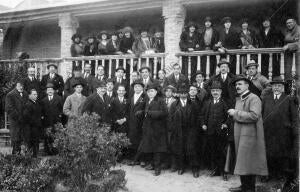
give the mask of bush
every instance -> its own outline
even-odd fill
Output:
[[[117,158],[123,148],[129,145],[129,141],[124,134],[113,133],[108,125],[99,124],[100,117],[94,114],[90,116],[86,114],[77,119],[74,119],[65,129],[60,123],[57,127],[56,137],[54,145],[58,150],[58,155],[53,157],[47,158],[35,159],[28,156],[4,155],[0,155],[0,191],[15,192],[48,192],[59,191],[63,188],[68,191],[73,192],[90,192],[94,191],[109,192],[115,192],[120,189],[124,189],[126,184],[125,177],[125,172],[121,170],[110,170],[116,163]]]
[[[55,136],[54,146],[59,150],[58,158],[64,161],[59,162],[60,167],[58,175],[64,180],[64,184],[72,189],[70,191],[86,191],[89,185],[89,181],[95,180],[99,181],[103,180],[110,175],[111,167],[116,165],[117,157],[121,154],[121,150],[129,145],[129,140],[124,134],[118,133],[113,133],[108,125],[104,124],[99,124],[100,117],[96,114],[90,115],[84,114],[83,116],[68,123],[67,127],[65,128],[60,125],[56,127],[58,131]],[[125,185],[125,175],[118,180],[120,185]],[[125,186],[118,186],[123,187]]]

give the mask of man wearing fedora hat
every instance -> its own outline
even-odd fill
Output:
[[[42,94],[41,98],[42,98],[47,95],[44,94],[46,90],[46,86],[48,83],[52,83],[54,85],[54,89],[57,94],[61,96],[63,95],[64,87],[64,81],[62,76],[58,74],[57,73],[57,65],[53,63],[51,63],[47,65],[47,68],[49,73],[45,75],[42,76],[41,85],[41,90],[43,94]]]
[[[55,154],[55,150],[52,145],[53,141],[54,143],[54,137],[53,139],[50,133],[55,133],[55,124],[60,122],[62,121],[63,109],[63,101],[62,97],[56,94],[55,93],[54,86],[51,82],[46,85],[46,92],[47,96],[46,96],[41,100],[42,114],[43,118],[42,120],[43,126],[44,152],[49,155]]]
[[[183,174],[186,168],[186,160],[192,167],[193,176],[196,178],[199,177],[198,168],[199,170],[198,154],[196,149],[197,133],[196,123],[197,121],[196,106],[192,104],[192,103],[188,98],[188,88],[185,84],[178,89],[177,94],[179,95],[179,99],[171,104],[169,115],[171,120],[170,122],[171,124],[170,128],[171,130],[170,138],[170,142],[172,157],[172,165],[171,172],[178,171],[179,176]]]
[[[201,157],[204,158],[206,157],[211,166],[212,171],[210,175],[213,176],[222,176],[223,180],[227,181],[227,176],[224,171],[225,161],[225,157],[224,153],[227,142],[226,133],[227,135],[228,124],[227,126],[228,116],[227,112],[228,108],[227,105],[221,96],[222,91],[222,87],[220,82],[214,81],[210,88],[211,94],[211,98],[205,102],[202,113],[203,118],[200,119],[200,126],[203,131],[203,143]]]
[[[295,102],[294,98],[284,93],[285,81],[279,76],[273,78],[273,81],[271,81],[272,89],[272,93],[265,97],[262,101],[262,114],[264,122],[264,126],[266,146],[268,165],[271,177],[275,178],[285,176],[287,181],[291,182],[292,179],[296,178],[298,168],[297,167],[298,151],[298,141],[299,121],[299,117],[297,109],[298,106]]]
[[[209,88],[212,84],[212,82],[217,81],[221,82],[222,90],[222,97],[228,106],[228,107],[232,107],[234,106],[235,98],[236,91],[233,84],[231,82],[234,80],[235,76],[235,75],[229,72],[229,67],[231,64],[225,59],[221,59],[219,63],[218,62],[218,66],[220,69],[220,73],[211,77],[208,81],[205,82],[205,87],[208,91],[209,89]]]
[[[239,175],[241,182],[241,186],[236,188],[230,188],[229,191],[236,192],[255,192],[256,175],[267,176],[268,174],[266,155],[264,132],[262,114],[262,104],[260,98],[254,94],[249,91],[249,86],[251,82],[245,75],[240,75],[232,81],[236,88],[239,97],[236,98],[235,108],[228,109],[228,115],[232,117],[234,122],[234,137],[236,156],[236,161],[235,165],[234,174]]]
[[[270,81],[264,76],[259,73],[258,72],[258,66],[260,65],[253,60],[249,60],[251,61],[245,67],[248,73],[247,77],[252,83],[249,88],[250,91],[258,96],[262,98],[270,93],[271,89]]]

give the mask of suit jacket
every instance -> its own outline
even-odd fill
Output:
[[[7,112],[9,123],[10,121],[10,132],[12,141],[16,141],[20,140],[22,133],[22,128],[25,121],[24,118],[24,114],[23,112],[25,108],[25,103],[27,102],[28,98],[28,94],[25,92],[23,92],[23,96],[21,97],[20,93],[15,89],[11,90],[6,96],[5,103],[5,111]]]
[[[222,44],[223,47],[227,49],[238,49],[242,44],[240,37],[239,39],[239,34],[234,30],[231,28],[230,27],[229,31],[227,35],[224,28],[219,32],[219,40]]]
[[[91,95],[93,92],[93,85],[94,79],[95,77],[91,74],[89,74],[88,77],[84,78],[84,79],[86,82],[87,96]]]
[[[128,133],[128,129],[129,113],[128,115],[129,109],[129,104],[128,100],[124,97],[123,102],[121,103],[118,97],[119,96],[117,96],[113,98],[110,104],[110,108],[112,119],[112,129],[117,132]],[[126,118],[126,122],[125,122],[121,125],[120,125],[115,121],[125,118]]]
[[[122,78],[121,81],[121,83],[117,82],[117,77],[114,77],[113,82],[114,80],[114,92],[116,92],[119,85],[124,85],[126,90],[127,93],[128,91],[128,84],[127,79]]]
[[[165,48],[164,39],[163,37],[159,38],[154,37],[154,41],[153,46],[156,52],[160,53],[164,53],[165,52]]]
[[[58,95],[62,96],[64,89],[64,82],[63,77],[59,75],[56,73],[55,72],[54,78],[51,79],[50,76],[49,72],[48,74],[44,75],[43,76],[41,82],[41,90],[43,93],[42,97],[40,98],[42,98],[47,95],[46,94],[45,91],[46,91],[46,87],[47,83],[52,83],[54,85],[54,89],[57,93]]]
[[[96,87],[99,83],[104,82],[106,82],[107,78],[105,75],[102,77],[102,79],[100,79],[100,78],[97,74],[93,79],[91,85],[92,93],[95,93],[96,91]]]
[[[29,99],[26,103],[25,106],[24,113],[25,127],[24,125],[25,130],[24,131],[24,135],[25,141],[38,140],[42,135],[42,109],[41,105],[37,101],[35,102]]]
[[[204,40],[205,35],[205,31],[207,30],[205,30],[201,33],[200,34],[199,42],[200,50],[213,50],[215,48],[215,44],[217,44],[219,39],[218,34],[218,33],[213,27],[212,30],[212,35],[210,44],[208,45],[205,44],[205,38]]]
[[[201,122],[200,127],[201,127],[204,125],[208,126],[206,131],[207,135],[222,134],[222,131],[224,134],[224,130],[221,129],[221,125],[224,124],[226,124],[228,114],[227,113],[228,108],[226,103],[221,97],[218,103],[214,104],[214,100],[212,98],[205,102],[203,110],[203,119],[199,122]]]
[[[42,110],[43,122],[43,127],[51,127],[55,125],[56,123],[61,122],[61,117],[63,113],[63,100],[61,96],[54,94],[54,95],[51,101],[50,102],[48,96],[44,97],[41,101]]]
[[[94,44],[90,45],[92,44],[88,44],[84,46],[84,48],[83,55],[86,56],[93,56],[97,54],[98,52],[97,48],[97,44],[95,42]]]
[[[111,123],[110,109],[109,109],[110,107],[107,101],[108,98],[104,95],[102,100],[101,97],[96,93],[94,93],[88,97],[87,98],[83,105],[82,109],[82,113],[89,113],[87,114],[95,113],[99,115],[101,119],[100,120],[101,122],[110,123]]]
[[[130,140],[131,144],[130,148],[137,149],[140,143],[142,135],[142,127],[143,119],[137,118],[136,113],[139,111],[143,110],[145,106],[145,94],[143,93],[136,102],[135,104],[134,101],[134,95],[131,96],[129,100],[130,103],[129,108],[129,113],[128,132],[128,137]]]
[[[177,81],[176,82],[175,77],[174,73],[170,74],[166,79],[166,86],[170,85],[174,86],[178,91],[179,87],[186,86],[184,87],[188,87],[189,86],[189,82],[188,78],[184,75],[183,74],[179,74],[179,80]]]
[[[259,47],[261,48],[265,48],[282,47],[283,45],[283,34],[279,31],[271,27],[266,36],[264,29],[261,29],[259,32],[258,37]]]
[[[109,104],[110,105],[112,101],[117,95],[117,93],[113,91],[111,96],[110,97],[106,91],[105,95],[107,104]]]

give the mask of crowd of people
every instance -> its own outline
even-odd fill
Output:
[[[108,78],[105,74],[105,67],[99,64],[93,76],[91,63],[85,63],[83,71],[75,67],[73,71],[73,75],[64,82],[62,77],[57,72],[57,66],[52,63],[47,66],[49,73],[43,76],[40,82],[35,76],[35,68],[28,67],[28,77],[17,82],[15,87],[6,97],[6,110],[9,119],[13,154],[20,154],[22,141],[26,144],[28,153],[36,157],[39,151],[39,142],[43,140],[45,154],[54,155],[58,152],[53,146],[55,129],[55,124],[60,122],[65,125],[74,118],[78,118],[85,113],[89,114],[94,113],[99,115],[101,123],[108,123],[111,127],[111,131],[126,134],[130,141],[130,146],[124,150],[119,160],[124,163],[133,166],[139,165],[149,171],[153,170],[155,176],[161,175],[161,169],[168,169],[181,175],[188,169],[192,170],[193,177],[198,178],[200,170],[209,169],[211,176],[221,176],[224,181],[228,180],[228,174],[240,175],[241,187],[229,189],[232,191],[255,192],[255,175],[265,176],[269,179],[283,177],[287,180],[285,185],[287,189],[298,175],[297,171],[299,118],[298,111],[298,99],[292,94],[285,94],[285,81],[279,76],[275,76],[271,81],[258,72],[259,64],[253,59],[244,66],[247,75],[234,75],[231,71],[232,63],[222,58],[217,65],[220,69],[220,73],[206,80],[203,71],[196,71],[191,81],[183,74],[181,66],[176,63],[172,65],[173,72],[167,76],[165,70],[159,70],[158,79],[152,79],[151,69],[143,64],[139,71],[133,71],[130,75],[130,81],[126,77],[126,71],[122,66],[116,69],[113,78]],[[188,25],[188,29],[181,37],[180,47],[189,52],[202,47],[206,49],[215,47],[226,50],[234,37],[238,43],[241,39],[234,35],[229,39],[226,26],[231,18],[224,20],[225,26],[224,34],[217,37],[214,30],[207,30],[202,36],[204,44],[195,43],[202,38],[194,37],[196,25]],[[84,48],[80,47],[80,37],[77,33],[73,37],[74,43],[71,49],[74,53],[78,51],[100,53],[107,53],[100,41],[96,46],[94,37],[89,37],[88,43]],[[125,30],[118,51],[125,53],[135,52],[131,45],[126,48],[121,46],[129,42],[145,44],[152,43],[142,38],[148,34],[144,29],[141,33],[142,37],[141,42],[133,41],[131,32]],[[113,34],[107,45],[111,43],[114,48],[117,44],[113,42],[120,34]],[[249,32],[243,33],[246,42],[254,46],[247,35]],[[101,33],[101,42],[107,41],[107,34]],[[204,25],[211,21],[207,18]],[[286,44],[288,50],[291,44]],[[222,38],[226,40],[219,42]]]

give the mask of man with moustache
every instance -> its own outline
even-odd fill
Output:
[[[41,94],[40,82],[37,78],[36,80],[35,73],[35,68],[33,67],[29,67],[27,70],[28,77],[27,75],[27,77],[23,79],[24,89],[28,94],[30,90],[35,89],[38,93],[38,97],[41,98],[40,92]]]
[[[99,65],[97,68],[96,74],[94,79],[93,79],[91,87],[92,87],[92,93],[95,93],[96,91],[96,90],[95,86],[99,84],[101,82],[106,82],[107,78],[105,74],[105,69],[103,65]]]
[[[255,192],[256,175],[266,176],[268,173],[265,144],[264,133],[262,115],[262,107],[260,98],[254,94],[249,91],[249,86],[251,82],[248,78],[240,74],[236,79],[232,81],[236,88],[237,92],[239,95],[236,100],[235,107],[228,110],[228,115],[232,117],[234,122],[234,137],[236,156],[236,162],[234,172],[234,174],[239,175],[241,182],[241,186],[236,188],[230,188],[229,191],[234,192]]]

